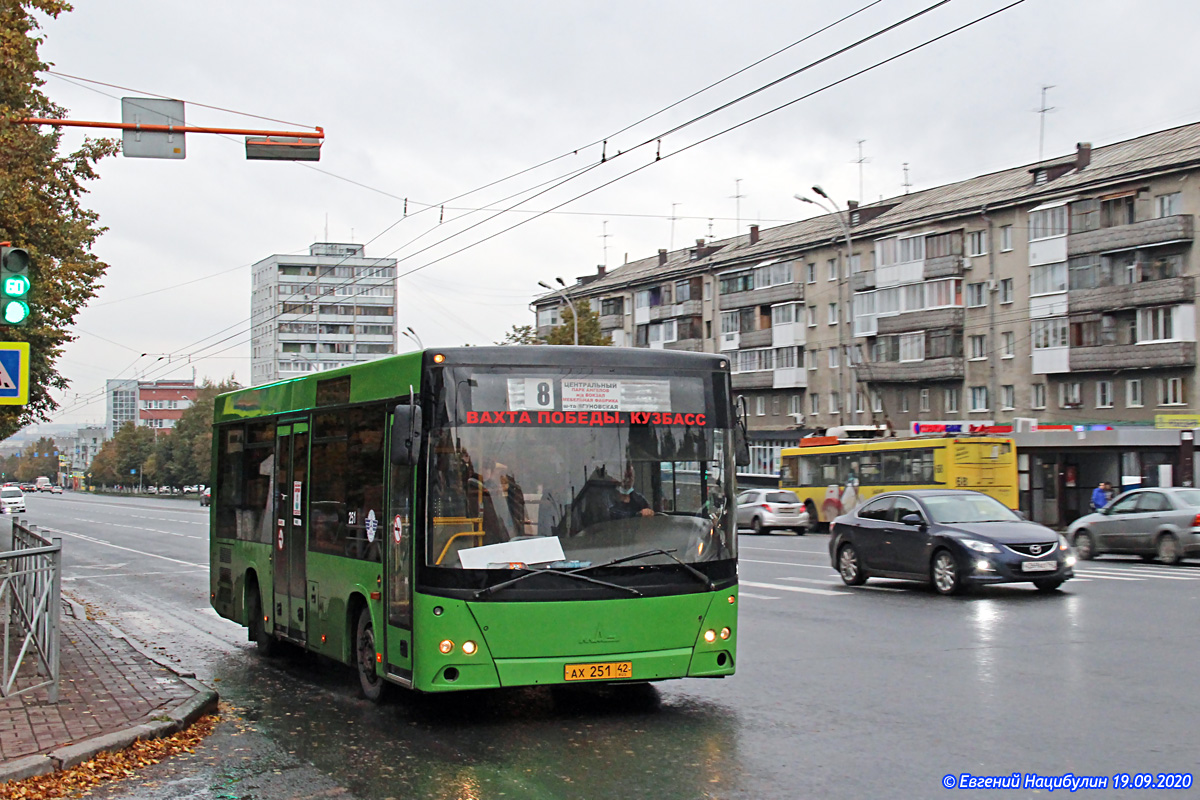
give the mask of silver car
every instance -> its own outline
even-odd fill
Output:
[[[1200,489],[1161,487],[1134,490],[1121,494],[1102,510],[1079,518],[1068,527],[1068,539],[1074,546],[1080,559],[1091,559],[1105,553],[1141,555],[1147,561],[1156,559],[1165,564],[1176,564],[1183,558],[1200,556]]]
[[[26,513],[25,495],[21,489],[16,486],[0,488],[0,505],[3,509],[3,513]]]
[[[802,536],[809,527],[809,517],[800,498],[794,492],[769,489],[756,489],[742,492],[737,498],[737,523],[740,528],[749,527],[757,534],[767,533],[776,528],[789,528]]]

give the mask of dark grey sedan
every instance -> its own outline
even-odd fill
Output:
[[[1104,509],[1077,519],[1068,529],[1068,538],[1074,545],[1079,558],[1090,559],[1104,553],[1140,555],[1148,561],[1156,558],[1164,564],[1175,564],[1186,557],[1200,557],[1200,489],[1161,487],[1129,491],[1117,497]]]
[[[1040,591],[1053,591],[1072,576],[1075,557],[1064,537],[1041,525],[1027,521],[990,496],[966,490],[912,490],[879,495],[849,513],[836,518],[830,528],[830,558],[845,584],[856,587],[872,577],[929,581],[940,594],[956,594],[969,587],[1000,583],[1031,582]]]

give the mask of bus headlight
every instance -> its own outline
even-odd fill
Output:
[[[477,646],[475,642],[467,640],[462,645],[462,652],[466,655],[473,655],[477,650]]]
[[[439,651],[443,654],[448,654],[453,651],[454,645],[453,641],[447,639],[440,642],[439,647]]]
[[[715,642],[716,638],[716,632],[711,629],[704,631],[704,639],[707,643],[711,643]]]

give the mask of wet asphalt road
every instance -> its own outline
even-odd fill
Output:
[[[70,494],[30,496],[28,520],[64,537],[66,591],[104,611],[116,626],[215,685],[236,713],[198,752],[173,758],[95,795],[107,798],[446,798],[795,798],[928,797],[941,795],[946,774],[1199,772],[1196,626],[1200,623],[1200,563],[1171,568],[1114,558],[1084,564],[1062,592],[1042,596],[1028,586],[996,587],[962,598],[941,598],[922,586],[878,581],[847,590],[828,566],[825,535],[741,537],[742,589],[738,674],[726,680],[666,682],[648,691],[558,694],[543,690],[515,690],[432,698],[405,696],[379,708],[358,699],[351,671],[301,654],[265,662],[252,651],[241,628],[216,617],[207,604],[207,513],[193,500],[135,500]],[[962,793],[1018,797],[1041,794],[1025,790]],[[1145,792],[1087,791],[1093,796],[1141,796]]]

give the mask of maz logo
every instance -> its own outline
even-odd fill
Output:
[[[581,639],[579,643],[586,644],[590,644],[611,643],[619,641],[619,637],[612,635],[608,635],[604,634],[600,626],[598,625],[595,632],[592,636],[587,636]]]

